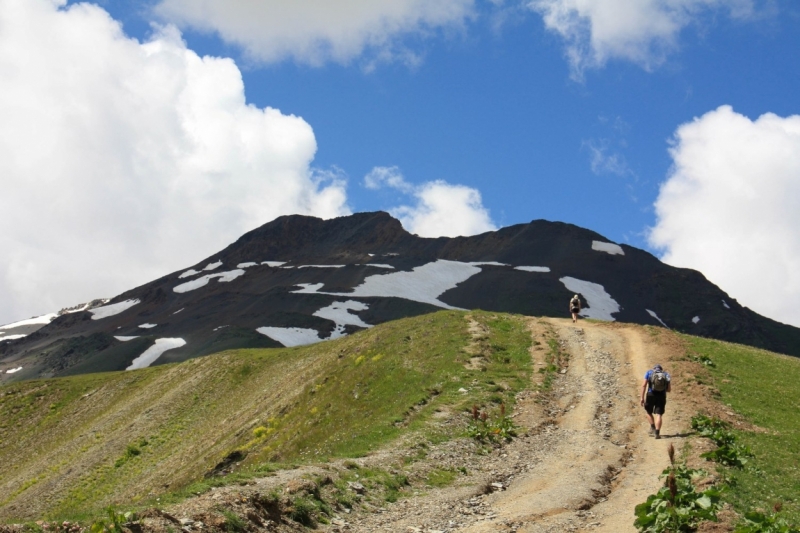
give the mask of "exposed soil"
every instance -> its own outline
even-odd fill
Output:
[[[529,325],[534,341],[531,352],[535,371],[544,367],[548,336],[555,336],[565,356],[548,392],[538,387],[545,373],[534,371],[531,387],[518,395],[512,418],[522,429],[520,436],[504,446],[485,447],[470,439],[458,439],[426,448],[427,455],[414,461],[403,460],[413,453],[413,436],[385,451],[356,461],[360,466],[375,466],[406,475],[417,492],[394,503],[375,503],[357,493],[353,510],[337,507],[330,524],[317,524],[317,530],[360,533],[380,531],[429,533],[542,532],[592,531],[614,533],[634,532],[634,507],[660,488],[659,475],[668,464],[667,448],[671,444],[692,463],[705,445],[689,432],[691,416],[701,410],[741,424],[739,420],[713,400],[714,391],[689,381],[704,371],[701,366],[683,359],[685,349],[680,338],[660,328],[570,320],[529,318]],[[243,485],[216,489],[160,511],[151,510],[137,527],[146,531],[202,531],[232,529],[222,510],[233,512],[243,520],[240,530],[286,532],[306,529],[287,515],[292,494],[324,494],[330,482],[349,468],[343,461],[281,472]],[[674,378],[660,441],[652,438],[639,399],[642,376],[656,363],[662,363]],[[428,488],[421,482],[432,469],[462,470],[453,483],[444,488]],[[474,356],[470,364],[479,367],[482,361],[478,345],[484,332],[472,325]],[[436,423],[463,424],[463,415],[442,411]],[[731,531],[723,511],[723,522],[703,531]]]

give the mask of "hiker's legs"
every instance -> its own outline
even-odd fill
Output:
[[[577,312],[572,312],[572,318],[574,323],[577,322],[578,316]]]
[[[651,425],[654,425],[657,431],[660,431],[662,424],[662,415],[658,414],[655,414],[650,418],[654,420],[654,422],[651,422]]]

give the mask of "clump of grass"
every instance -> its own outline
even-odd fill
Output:
[[[225,522],[224,526],[226,531],[230,533],[240,533],[246,530],[247,523],[239,516],[231,510],[222,508],[218,511],[225,517]]]

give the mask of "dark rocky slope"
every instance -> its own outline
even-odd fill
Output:
[[[161,339],[180,339],[186,344],[164,351],[151,364],[169,363],[233,348],[277,346],[307,341],[309,337],[330,338],[393,319],[430,312],[445,306],[482,309],[533,315],[567,316],[567,302],[573,293],[581,293],[585,316],[643,324],[664,325],[679,331],[746,344],[796,356],[800,354],[800,330],[763,317],[743,307],[698,272],[665,265],[649,253],[626,245],[615,246],[597,233],[569,224],[539,220],[471,237],[428,239],[409,234],[389,215],[380,211],[327,220],[304,216],[283,216],[246,234],[231,245],[192,268],[198,272],[178,271],[114,297],[104,308],[122,302],[134,302],[127,310],[98,319],[102,307],[63,315],[23,338],[0,342],[0,381],[124,369]],[[194,281],[198,287],[181,292],[181,286]],[[195,280],[212,274],[205,285]],[[270,337],[256,330],[269,327]]]

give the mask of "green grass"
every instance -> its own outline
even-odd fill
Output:
[[[689,358],[712,361],[714,366],[706,365],[722,401],[764,432],[734,431],[738,441],[751,448],[754,455],[742,470],[729,470],[726,474],[732,477],[733,484],[724,497],[740,512],[757,509],[770,510],[776,502],[783,502],[783,515],[800,524],[800,359],[779,355],[753,348],[717,341],[684,336],[688,344]]]
[[[0,462],[6,465],[0,490],[0,521],[35,519],[86,519],[111,505],[125,510],[174,501],[225,484],[266,474],[281,464],[299,464],[362,456],[389,444],[401,434],[415,432],[417,442],[438,442],[461,435],[457,426],[436,423],[436,412],[467,416],[473,404],[494,412],[504,403],[510,411],[516,393],[530,382],[529,334],[524,317],[481,312],[444,311],[381,325],[342,339],[299,348],[238,350],[139,371],[98,374],[17,383],[0,388]],[[490,334],[477,340],[483,361],[480,369],[467,369],[471,355],[467,315],[487,327]],[[246,452],[246,457],[227,477],[206,479],[202,476],[235,449]],[[388,497],[395,498],[400,489],[388,489]]]

